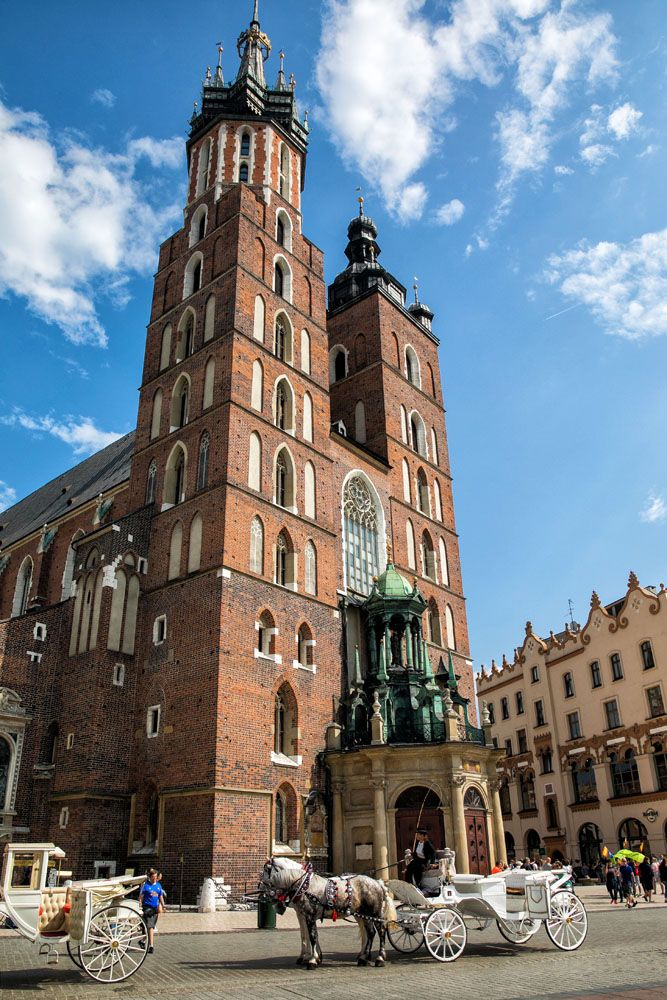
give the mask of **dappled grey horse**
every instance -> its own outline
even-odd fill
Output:
[[[301,953],[296,962],[314,970],[322,960],[322,953],[319,945],[316,921],[324,917],[335,919],[339,916],[353,916],[359,925],[362,942],[357,964],[363,967],[369,963],[376,932],[379,938],[379,951],[374,965],[381,968],[385,962],[385,939],[388,922],[396,921],[396,912],[392,898],[383,882],[364,875],[355,875],[326,878],[315,873],[311,865],[280,857],[268,859],[263,869],[260,884],[260,890],[280,907],[292,906],[297,913],[301,932]]]

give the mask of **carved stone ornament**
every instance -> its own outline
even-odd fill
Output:
[[[457,787],[462,788],[466,781],[468,777],[464,774],[457,774],[452,777],[452,783]]]
[[[12,715],[25,715],[25,709],[21,707],[21,699],[17,693],[8,688],[0,688],[0,713]]]

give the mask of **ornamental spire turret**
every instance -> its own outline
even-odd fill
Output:
[[[252,20],[247,30],[241,33],[237,42],[237,47],[241,61],[237,81],[250,77],[261,87],[266,88],[266,83],[264,71],[264,63],[268,58],[271,51],[271,43],[267,35],[262,32],[259,21],[258,0],[255,0]]]
[[[284,67],[285,53],[281,50],[279,54],[280,63],[278,75],[275,87],[276,90],[287,90],[285,79]]]

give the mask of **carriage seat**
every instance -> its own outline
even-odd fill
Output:
[[[494,875],[487,877],[475,874],[458,874],[452,877],[452,883],[459,895],[490,896],[504,895],[505,891],[505,884],[504,880]]]
[[[42,937],[61,937],[69,934],[69,926],[71,905],[70,900],[70,890],[66,888],[44,888],[41,892],[41,904],[39,909],[37,930]]]

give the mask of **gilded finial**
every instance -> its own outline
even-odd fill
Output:
[[[639,582],[637,575],[632,571],[630,571],[628,582],[628,588],[631,589],[638,586]]]
[[[362,218],[364,214],[364,198],[363,193],[361,187],[357,187],[356,190],[359,194],[357,200],[359,204],[359,217]]]
[[[591,596],[590,605],[591,609],[598,609],[601,605],[601,601],[596,591],[594,590]]]
[[[387,541],[386,550],[387,563],[389,564],[393,563],[393,559],[392,546],[390,541]]]
[[[294,91],[296,87],[296,78],[294,73],[292,72],[290,75],[290,88]]]

